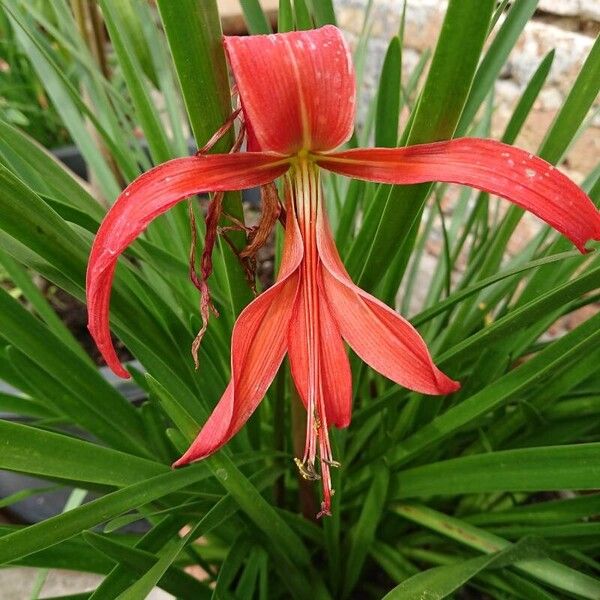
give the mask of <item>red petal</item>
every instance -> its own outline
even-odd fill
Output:
[[[351,417],[352,389],[352,376],[348,356],[338,326],[331,313],[328,304],[326,300],[320,303],[321,365],[323,393],[324,394],[328,424],[341,428],[347,427],[350,423]]]
[[[349,361],[340,332],[330,312],[324,293],[321,287],[319,301],[319,369],[321,392],[325,400],[327,424],[343,428],[351,423],[352,379]],[[307,330],[300,289],[290,323],[288,339],[288,353],[291,373],[298,392],[305,406],[307,407],[309,383],[309,368]],[[289,211],[288,215],[294,215],[294,211]]]
[[[281,363],[287,349],[288,324],[294,308],[299,278],[297,270],[304,254],[297,225],[293,220],[289,220],[286,231],[286,243],[277,282],[247,306],[237,319],[232,335],[231,380],[226,390],[213,412],[188,450],[173,466],[181,466],[203,458],[214,452],[235,435],[252,414],[265,394]]]
[[[88,328],[106,362],[117,375],[126,378],[130,376],[121,366],[111,341],[109,327],[109,306],[112,281],[118,257],[136,237],[140,235],[152,220],[180,201],[194,194],[215,191],[237,190],[264,184],[278,177],[287,170],[288,165],[272,155],[260,153],[242,153],[238,154],[197,156],[173,160],[156,167],[141,176],[125,189],[107,214],[98,231],[91,250],[87,271],[86,290],[88,310]]]
[[[355,108],[355,82],[351,56],[341,32],[335,27],[329,25],[316,30],[244,37],[226,37],[224,43],[235,78],[246,118],[261,149],[289,155],[303,149],[318,151],[333,149],[346,141],[352,133]]]
[[[503,197],[535,214],[571,240],[582,253],[588,240],[600,240],[600,214],[591,201],[575,183],[544,160],[517,148],[491,140],[463,138],[454,140],[394,149],[373,148],[369,149],[358,149],[319,157],[317,164],[337,173],[366,180],[394,184],[408,184],[438,181],[468,185]]]
[[[411,324],[386,305],[362,290],[351,281],[340,260],[322,209],[319,214],[317,228],[317,241],[323,266],[323,284],[330,308],[342,336],[359,356],[374,369],[400,385],[419,392],[436,395],[451,393],[460,388],[460,384],[450,379],[436,367],[424,341]]]

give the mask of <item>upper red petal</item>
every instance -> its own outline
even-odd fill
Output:
[[[320,156],[318,160],[319,165],[337,173],[371,181],[394,184],[408,184],[438,181],[468,185],[503,197],[535,214],[570,239],[584,253],[587,240],[600,240],[600,214],[586,194],[571,180],[544,160],[522,150],[496,141],[471,138],[463,138],[454,140],[394,149],[380,148],[360,149]]]
[[[448,377],[436,367],[424,341],[414,327],[389,307],[354,284],[350,279],[341,262],[322,209],[318,215],[317,242],[323,266],[323,285],[331,312],[342,336],[359,356],[374,369],[404,387],[427,394],[445,394],[453,392],[460,388],[460,384]]]
[[[194,194],[215,191],[237,190],[264,184],[275,179],[287,170],[288,165],[272,155],[261,153],[237,153],[235,154],[197,156],[172,160],[145,173],[128,186],[121,194],[102,222],[92,246],[87,269],[86,290],[88,313],[88,328],[106,362],[114,372],[122,377],[130,377],[121,365],[112,344],[109,328],[109,308],[111,288],[118,257],[136,237],[140,235],[152,220],[180,201]]]
[[[232,333],[231,350],[231,381],[213,412],[188,450],[173,466],[179,466],[204,458],[218,449],[235,435],[255,410],[275,376],[287,349],[288,324],[294,309],[299,277],[297,270],[303,256],[303,247],[295,219],[288,219],[286,226],[286,240],[277,282],[248,305],[237,319]]]
[[[244,37],[226,37],[224,43],[240,95],[245,116],[261,149],[289,155],[301,149],[318,151],[331,150],[345,142],[352,134],[355,108],[355,82],[351,56],[342,34],[336,27],[329,25],[316,30]]]

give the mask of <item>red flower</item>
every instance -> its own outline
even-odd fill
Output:
[[[351,374],[344,341],[371,367],[402,386],[427,394],[449,394],[460,387],[436,367],[420,334],[392,309],[351,283],[338,254],[326,219],[320,181],[320,168],[353,177],[383,183],[404,184],[438,181],[465,184],[503,197],[534,213],[573,241],[583,253],[587,240],[600,239],[600,215],[587,196],[575,184],[545,161],[521,150],[494,141],[468,138],[397,149],[377,148],[332,152],[349,138],[353,128],[355,101],[355,80],[349,52],[338,29],[329,25],[318,30],[263,36],[225,38],[225,46],[240,96],[248,134],[248,152],[174,159],[142,175],[122,193],[100,227],[90,255],[87,278],[89,329],[108,364],[119,376],[128,377],[114,352],[109,333],[109,297],[117,258],[154,218],[191,194],[234,190],[263,185],[284,175],[287,214],[284,255],[276,283],[245,308],[234,326],[231,345],[231,380],[222,397],[188,451],[174,465],[179,466],[203,458],[216,451],[238,432],[262,400],[287,352],[293,379],[308,412],[305,453],[298,463],[304,476],[322,480],[323,500],[320,514],[329,514],[331,493],[330,466],[334,463],[328,436],[329,426],[347,427],[351,418]]]

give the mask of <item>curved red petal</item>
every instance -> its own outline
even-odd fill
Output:
[[[292,313],[297,287],[298,276],[294,274],[287,280],[263,293],[244,309],[235,324],[232,337],[232,378],[225,392],[209,418],[188,450],[173,466],[181,466],[206,457],[214,452],[230,440],[242,427],[260,403],[277,372],[287,349],[287,325]]]
[[[304,254],[297,225],[293,219],[289,219],[286,228],[285,245],[277,282],[246,307],[236,321],[232,334],[231,349],[231,380],[225,392],[209,418],[188,450],[173,466],[181,466],[206,457],[214,452],[231,439],[250,417],[262,399],[276,374],[287,349],[288,324],[291,318],[297,293],[299,277],[297,270]]]
[[[321,156],[317,159],[319,165],[334,172],[364,180],[395,184],[410,184],[436,181],[463,184],[501,196],[535,214],[571,240],[581,252],[586,252],[585,245],[588,240],[600,240],[600,214],[586,194],[571,180],[544,160],[522,150],[496,141],[471,138],[463,138],[454,140],[394,149],[381,148],[359,149]]]
[[[322,209],[318,215],[317,242],[323,266],[323,285],[331,311],[343,338],[364,361],[377,371],[400,385],[419,392],[436,395],[451,393],[459,389],[461,385],[448,377],[436,367],[423,339],[413,326],[385,304],[362,290],[351,281],[341,262]]]
[[[339,29],[329,25],[316,30],[243,37],[225,37],[224,44],[240,95],[245,116],[261,149],[291,155],[301,149],[318,151],[331,150],[345,142],[352,134],[355,108],[355,81],[350,52]]]
[[[88,311],[88,328],[95,342],[110,368],[118,375],[125,378],[130,376],[122,367],[112,344],[109,328],[109,308],[111,288],[118,257],[136,237],[140,235],[152,220],[180,201],[194,194],[215,191],[237,190],[264,184],[278,177],[287,170],[288,165],[279,158],[265,153],[241,153],[237,154],[197,156],[172,160],[145,173],[128,186],[121,194],[102,222],[92,246],[88,264],[86,280],[86,292]]]

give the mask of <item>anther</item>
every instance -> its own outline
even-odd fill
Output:
[[[309,462],[307,463],[302,462],[299,458],[294,458],[294,461],[302,477],[307,480],[314,481],[319,480],[321,477],[316,471],[313,464]]]

